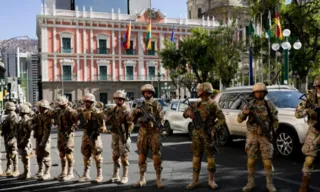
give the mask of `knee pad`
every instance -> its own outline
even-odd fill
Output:
[[[208,157],[207,160],[208,165],[207,166],[209,172],[215,172],[216,167],[216,163],[215,158],[211,157]]]
[[[193,170],[196,172],[200,172],[201,164],[201,158],[199,157],[193,157]]]
[[[311,168],[313,165],[314,160],[315,158],[311,156],[306,156],[304,164],[304,168],[305,167]]]
[[[247,166],[250,168],[254,168],[256,164],[256,159],[254,158],[248,158],[247,161]]]
[[[129,163],[128,156],[121,156],[121,162],[123,166],[129,166]]]
[[[119,160],[119,156],[113,155],[112,158],[114,162],[117,162]]]

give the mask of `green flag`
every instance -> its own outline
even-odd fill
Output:
[[[249,28],[249,36],[252,37],[254,35],[255,31],[254,27],[253,26],[252,22],[250,19]]]
[[[270,27],[271,23],[271,15],[269,10],[268,12],[268,17],[266,23],[266,38],[268,39],[272,38],[270,37],[272,36]]]

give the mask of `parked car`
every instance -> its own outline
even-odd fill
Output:
[[[174,131],[177,131],[189,133],[190,137],[191,139],[192,137],[192,129],[193,131],[192,125],[192,121],[189,117],[187,119],[183,117],[184,110],[188,107],[187,103],[184,103],[185,100],[172,100],[168,108],[164,117],[165,122],[164,123],[165,130],[168,135],[172,135]],[[189,99],[189,100],[191,104],[200,99]]]
[[[300,102],[299,98],[302,94],[296,89],[289,86],[282,85],[278,86],[268,86],[268,92],[266,99],[271,101],[276,107],[278,111],[279,127],[275,134],[275,148],[277,153],[283,156],[290,156],[295,154],[301,150],[301,146],[304,142],[308,128],[307,122],[303,119],[297,119],[295,116],[295,108]],[[246,121],[240,124],[237,121],[237,117],[239,113],[244,107],[245,103],[239,96],[239,93],[243,93],[244,98],[248,99],[253,97],[252,90],[252,86],[247,86],[241,87],[228,88],[224,91],[220,92],[215,98],[215,100],[222,110],[226,118],[227,127],[224,128],[223,135],[219,137],[220,143],[225,144],[230,141],[235,137],[245,137],[247,133]]]

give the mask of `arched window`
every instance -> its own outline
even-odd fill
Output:
[[[198,8],[198,18],[201,18],[202,16],[202,9],[200,8]]]

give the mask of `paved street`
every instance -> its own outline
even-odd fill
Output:
[[[51,180],[43,182],[39,182],[31,179],[26,181],[20,181],[10,178],[0,178],[0,191],[133,191],[158,191],[155,185],[155,173],[150,154],[148,159],[147,186],[141,189],[136,189],[132,187],[139,177],[139,173],[137,161],[138,157],[136,148],[137,134],[133,134],[132,139],[132,150],[130,157],[129,184],[125,185],[111,184],[106,183],[98,184],[70,182],[65,183]],[[185,186],[191,181],[192,175],[192,157],[190,151],[190,142],[187,134],[175,134],[172,136],[163,139],[163,157],[164,163],[163,178],[166,188],[160,191],[186,191]],[[242,187],[246,184],[247,175],[246,170],[246,155],[244,151],[244,141],[238,141],[229,146],[220,148],[221,154],[217,154],[217,182],[221,187],[218,191],[240,191]],[[298,191],[301,177],[302,160],[288,160],[281,158],[276,158],[274,162],[275,174],[274,179],[275,186],[282,192],[294,192]],[[103,155],[104,161],[103,170],[104,180],[107,181],[111,176],[113,167],[111,149],[110,150],[111,135],[103,135],[104,147],[104,151]],[[77,180],[83,172],[83,166],[82,157],[80,151],[82,131],[76,132],[76,152],[75,157],[76,161],[75,174]],[[53,177],[59,174],[60,170],[60,165],[56,143],[57,134],[52,132],[52,161],[53,165],[51,173]],[[256,183],[258,187],[253,191],[264,191],[265,179],[263,173],[261,161],[259,162],[256,177]],[[202,186],[196,191],[209,191],[207,184],[206,158],[203,159],[200,181]],[[312,191],[320,191],[320,183],[316,181],[320,178],[320,164],[318,160],[312,179],[311,186]],[[34,157],[31,162],[31,167],[32,175],[36,174],[37,168],[36,160]],[[1,147],[2,157],[2,168],[5,168],[6,160],[2,141]],[[91,178],[94,179],[96,174],[95,164],[93,160],[90,172]],[[18,168],[22,171],[21,161]]]

